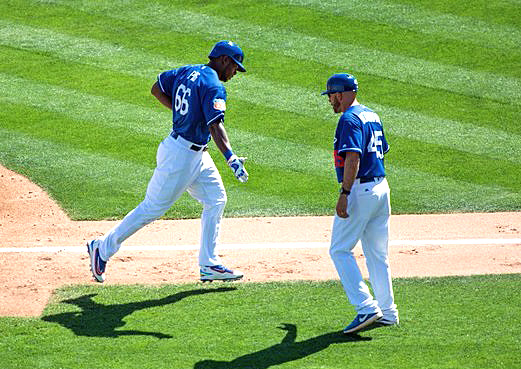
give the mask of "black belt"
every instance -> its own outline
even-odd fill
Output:
[[[198,151],[202,150],[205,151],[207,150],[207,146],[205,145],[201,146],[193,144],[193,145],[190,146],[190,149],[194,151]],[[170,135],[175,139],[177,139],[179,135],[176,132],[172,131]]]
[[[383,177],[360,177],[359,180],[361,184],[364,183],[366,183],[376,181],[381,178]]]

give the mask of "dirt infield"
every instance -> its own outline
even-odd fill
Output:
[[[15,248],[9,252],[0,252],[0,316],[34,316],[40,314],[54,289],[63,285],[92,283],[87,254],[69,251],[47,252],[24,252],[29,248],[52,246],[71,248],[85,245],[86,241],[103,234],[117,223],[108,221],[74,222],[38,187],[22,176],[0,166],[0,251]],[[495,241],[445,244],[441,242],[430,242],[426,245],[410,245],[408,240],[520,239],[521,235],[521,213],[475,213],[440,215],[392,215],[390,259],[394,277],[460,275],[499,273],[521,273],[521,243],[499,244]],[[125,250],[125,246],[149,246],[198,245],[200,220],[165,221],[161,220],[146,227],[131,237],[111,260],[107,267],[107,284],[151,284],[195,282],[198,276],[197,250],[139,251]],[[245,273],[245,281],[288,280],[320,280],[337,278],[327,247],[311,248],[269,248],[260,246],[253,249],[221,249],[220,253],[227,265],[240,269]],[[262,244],[267,246],[298,242],[329,242],[333,217],[291,217],[287,218],[232,218],[223,220],[220,240],[221,244]],[[363,274],[367,275],[361,250],[356,248]]]

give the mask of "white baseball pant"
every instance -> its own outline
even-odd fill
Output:
[[[169,209],[182,194],[186,191],[203,205],[203,210],[201,220],[201,237],[199,259],[199,265],[221,265],[221,260],[215,252],[222,216],[227,200],[226,194],[221,177],[209,153],[203,150],[195,151],[190,148],[193,144],[179,136],[175,139],[170,135],[159,144],[156,158],[157,164],[147,189],[145,199],[116,226],[100,239],[100,257],[107,262],[119,249],[124,241],[141,228],[159,218]]]
[[[389,223],[390,215],[390,190],[386,179],[383,177],[375,181],[361,184],[357,178],[348,197],[348,218],[340,218],[335,213],[330,250],[330,255],[333,261],[348,299],[355,308],[358,314],[368,314],[381,311],[387,319],[398,320],[398,312],[394,300],[388,254]],[[376,298],[371,295],[368,287],[364,281],[352,250],[360,239],[361,241],[371,284]]]

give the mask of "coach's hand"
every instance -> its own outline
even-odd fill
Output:
[[[341,194],[337,202],[336,208],[336,212],[339,217],[344,218],[348,218],[349,216],[347,212],[347,195],[343,194]]]
[[[232,170],[236,178],[241,182],[246,182],[248,179],[248,174],[244,167],[244,163],[246,159],[247,158],[241,157],[237,157],[236,155],[232,155],[227,162],[230,167]]]

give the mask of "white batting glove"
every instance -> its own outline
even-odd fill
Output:
[[[237,157],[236,155],[232,155],[227,162],[228,166],[229,165],[233,172],[236,178],[241,182],[246,182],[248,179],[248,174],[245,168],[244,167],[244,163],[246,159],[247,158],[241,157]]]

